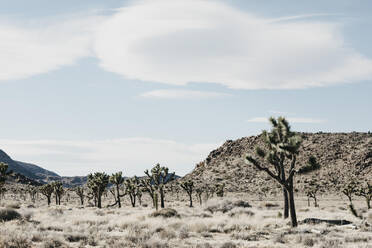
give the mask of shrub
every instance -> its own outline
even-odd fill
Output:
[[[31,242],[25,237],[17,235],[10,235],[10,236],[5,239],[6,238],[1,237],[0,240],[0,247],[13,248],[31,248]]]
[[[220,212],[224,213],[228,212],[237,207],[244,208],[250,208],[251,206],[249,203],[241,200],[232,200],[226,199],[222,201],[218,201],[210,202],[209,205],[204,209],[212,213],[216,212]]]
[[[303,242],[304,246],[310,247],[314,246],[314,240],[312,238],[308,237],[304,239]]]
[[[52,239],[45,241],[44,245],[43,243],[43,248],[51,248],[66,247],[66,245],[61,240],[52,238]]]
[[[20,219],[21,217],[21,216],[18,212],[13,209],[0,209],[0,221],[10,221],[16,219]]]
[[[167,208],[165,208],[154,212],[149,216],[154,217],[159,217],[159,216],[164,218],[179,217],[180,217],[177,211],[173,209]]]
[[[222,248],[236,248],[237,247],[236,244],[235,244],[232,242],[226,242],[222,244],[221,247]]]

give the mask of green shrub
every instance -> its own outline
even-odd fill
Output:
[[[0,209],[0,220],[1,222],[10,221],[16,219],[20,219],[21,217],[21,216],[16,210],[12,209],[11,209],[5,208],[7,209]]]

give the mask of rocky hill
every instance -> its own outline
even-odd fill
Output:
[[[247,153],[254,154],[256,145],[263,146],[261,135],[241,138],[237,140],[228,140],[222,146],[217,149],[212,151],[206,159],[197,165],[195,169],[189,174],[185,176],[182,180],[191,178],[199,184],[208,184],[225,183],[227,191],[234,191],[255,192],[264,184],[268,185],[274,182],[263,172],[259,172],[254,168],[245,163],[245,157]],[[352,132],[353,133],[300,133],[303,139],[301,150],[297,160],[299,164],[305,165],[310,155],[315,156],[321,165],[321,169],[315,173],[320,176],[323,176],[330,171],[341,168],[358,168],[364,172],[364,176],[372,178],[372,134]],[[296,178],[299,184],[303,176]]]

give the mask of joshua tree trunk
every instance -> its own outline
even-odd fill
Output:
[[[192,196],[192,194],[189,194],[190,206],[191,207],[193,207]]]
[[[296,227],[297,225],[296,209],[295,205],[293,189],[293,186],[289,186],[291,187],[288,191],[289,199],[289,203],[290,207],[289,208],[291,213],[291,217],[292,227]]]
[[[154,193],[154,199],[153,197],[154,202],[154,206],[156,209],[157,212],[158,208],[158,194],[156,193]]]
[[[56,193],[55,196],[56,205],[58,205],[58,195]]]
[[[51,197],[49,195],[47,198],[48,206],[51,204]]]
[[[371,199],[370,198],[366,198],[367,208],[370,209],[371,209],[370,203]]]
[[[97,207],[100,208],[101,208],[101,197],[102,197],[100,193],[98,195],[97,203]]]
[[[119,185],[119,184],[117,184],[116,187],[117,195],[117,199],[118,207],[121,208],[120,192]]]
[[[289,207],[288,192],[286,188],[285,187],[281,187],[283,188],[283,192],[284,206],[284,219],[285,219],[289,217]]]
[[[162,188],[160,191],[160,196],[161,208],[164,208],[165,207],[164,200],[164,192]]]

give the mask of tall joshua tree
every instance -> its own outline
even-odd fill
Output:
[[[124,179],[122,175],[122,172],[119,172],[112,174],[109,179],[110,183],[114,184],[114,186],[116,190],[116,203],[114,205],[118,204],[118,207],[121,208],[121,197],[125,196],[123,195],[121,195],[120,192],[120,186],[124,183]]]
[[[180,184],[181,188],[183,188],[185,190],[189,197],[190,207],[193,207],[192,195],[193,191],[194,185],[193,181],[189,180],[185,181]]]
[[[46,184],[40,187],[40,191],[42,195],[44,195],[47,199],[48,206],[50,205],[51,201],[51,196],[54,191],[54,189],[53,185],[49,183],[50,184]]]
[[[251,165],[253,165],[257,169],[265,172],[274,179],[282,186],[284,201],[284,218],[288,217],[288,209],[290,210],[291,222],[293,227],[297,227],[297,220],[295,207],[293,178],[296,173],[296,161],[302,141],[301,137],[291,131],[290,126],[286,119],[283,116],[276,119],[272,117],[269,120],[272,126],[271,132],[263,131],[262,136],[266,147],[256,147],[256,154],[259,158],[257,159],[250,155],[246,155],[246,162]]]
[[[88,186],[92,191],[97,202],[97,207],[100,208],[102,207],[102,195],[104,192],[108,184],[109,180],[109,175],[105,174],[107,173],[96,172],[93,174],[89,174],[88,177],[88,182],[87,184]]]
[[[165,208],[164,200],[165,202],[165,191],[164,187],[166,184],[174,179],[175,173],[169,173],[169,169],[166,167],[161,167],[160,164],[156,164],[151,170],[151,174],[147,169],[145,172],[146,176],[151,180],[150,182],[155,186],[157,191],[159,192],[160,198],[161,208]]]

